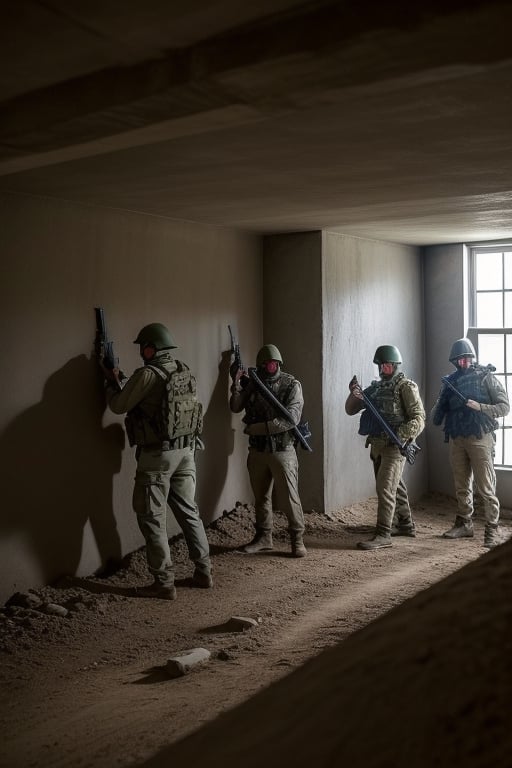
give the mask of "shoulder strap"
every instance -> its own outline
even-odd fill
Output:
[[[180,360],[174,359],[177,367],[175,371],[169,372],[161,365],[157,363],[148,364],[144,367],[151,369],[161,377],[164,381],[168,382],[174,373],[179,372],[179,373],[190,370],[188,366]]]
[[[156,364],[146,364],[145,368],[148,368],[154,372],[167,383],[170,379],[172,374],[167,372],[164,368]]]

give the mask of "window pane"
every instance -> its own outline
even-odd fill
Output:
[[[474,288],[474,294],[470,303],[471,321],[474,325],[478,347],[478,361],[482,366],[489,365],[496,367],[495,375],[506,390],[512,402],[512,246],[509,242],[506,246],[482,245],[471,249],[471,270],[470,283]],[[496,431],[496,444],[495,463],[498,467],[503,466],[512,468],[512,412],[506,417],[498,419],[499,427]],[[484,251],[487,246],[489,251]]]
[[[495,450],[494,465],[500,465],[504,463],[503,454],[503,439],[504,435],[509,435],[512,439],[512,431],[496,430],[496,441]],[[511,441],[510,449],[512,457],[512,443]]]
[[[504,335],[499,334],[482,334],[478,333],[478,357],[480,364],[484,365],[491,364],[495,366],[498,372],[504,372],[505,368],[504,353]]]
[[[506,339],[506,371],[512,372],[512,336],[507,334]]]
[[[505,314],[505,318],[504,327],[512,327],[512,292],[505,292],[504,294]]]
[[[505,277],[505,281],[504,288],[512,289],[512,251],[506,251],[504,254]]]
[[[512,391],[512,376],[508,374],[505,378],[505,386],[508,396],[509,394],[509,399],[512,399],[510,394]],[[503,423],[506,426],[512,426],[512,412],[509,412],[509,414],[503,418]],[[509,339],[506,340],[509,341]]]
[[[493,292],[491,293],[477,293],[477,327],[503,327],[502,292]]]
[[[512,429],[507,429],[509,430],[499,431],[500,439],[503,434],[504,446],[504,464],[508,465],[512,465]],[[497,442],[498,440],[498,432],[497,434]],[[499,463],[498,461],[495,463]]]
[[[495,253],[476,253],[476,284],[478,290],[502,289],[503,285],[502,270],[502,252]]]

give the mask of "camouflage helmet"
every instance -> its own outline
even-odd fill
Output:
[[[376,349],[373,361],[375,364],[380,365],[386,363],[402,364],[402,358],[399,350],[396,346],[390,345],[382,345]]]
[[[261,366],[270,360],[275,360],[282,364],[283,362],[281,354],[279,350],[275,345],[271,344],[267,344],[262,347],[257,353],[256,362],[257,367]]]
[[[449,357],[451,363],[456,364],[457,359],[464,357],[469,357],[476,358],[476,353],[473,345],[471,341],[467,338],[462,338],[455,341],[452,346]]]
[[[156,350],[160,350],[170,348],[177,348],[166,326],[160,323],[150,323],[141,329],[133,343],[145,346],[149,345],[154,347]]]

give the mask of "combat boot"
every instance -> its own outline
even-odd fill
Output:
[[[402,521],[398,520],[396,523],[394,522],[391,529],[391,536],[397,536],[416,537],[415,523],[411,520],[407,521]]]
[[[202,571],[196,568],[193,575],[192,580],[193,586],[200,588],[208,589],[213,587],[213,579],[211,573]]]
[[[269,530],[257,530],[256,534],[252,541],[240,549],[243,552],[249,554],[254,554],[260,552],[273,550],[272,532]]]
[[[499,529],[498,524],[492,524],[488,523],[485,525],[484,536],[484,547],[490,549],[496,546],[500,543]]]
[[[302,534],[295,532],[290,532],[291,544],[291,551],[292,557],[299,558],[307,556],[307,551],[303,542]]]
[[[443,534],[444,538],[452,539],[465,538],[472,538],[474,534],[472,519],[466,518],[457,515],[455,521],[454,526]]]
[[[145,597],[166,600],[175,600],[177,597],[176,589],[174,585],[164,585],[155,580],[152,584],[141,587],[135,588],[134,593],[135,597]]]
[[[374,537],[368,541],[358,542],[357,547],[363,550],[371,550],[388,547],[392,546],[391,535],[391,528],[382,525],[378,525],[376,529]]]

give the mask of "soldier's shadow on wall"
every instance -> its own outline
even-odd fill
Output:
[[[226,481],[228,469],[228,459],[234,450],[235,432],[232,427],[228,396],[229,371],[231,359],[231,351],[224,351],[221,356],[218,378],[204,416],[202,439],[205,445],[205,451],[196,452],[197,474],[197,491],[196,498],[202,518],[205,522],[209,522],[213,519],[215,511]]]
[[[63,575],[75,575],[82,556],[84,526],[90,522],[102,564],[119,561],[121,557],[121,544],[113,511],[113,476],[120,471],[124,437],[123,428],[118,423],[102,427],[105,399],[95,360],[82,355],[71,360],[50,376],[45,385],[41,401],[24,412],[10,423],[0,438],[0,462],[5,473],[6,485],[3,491],[2,536],[17,532],[28,542],[45,581],[50,582]]]

